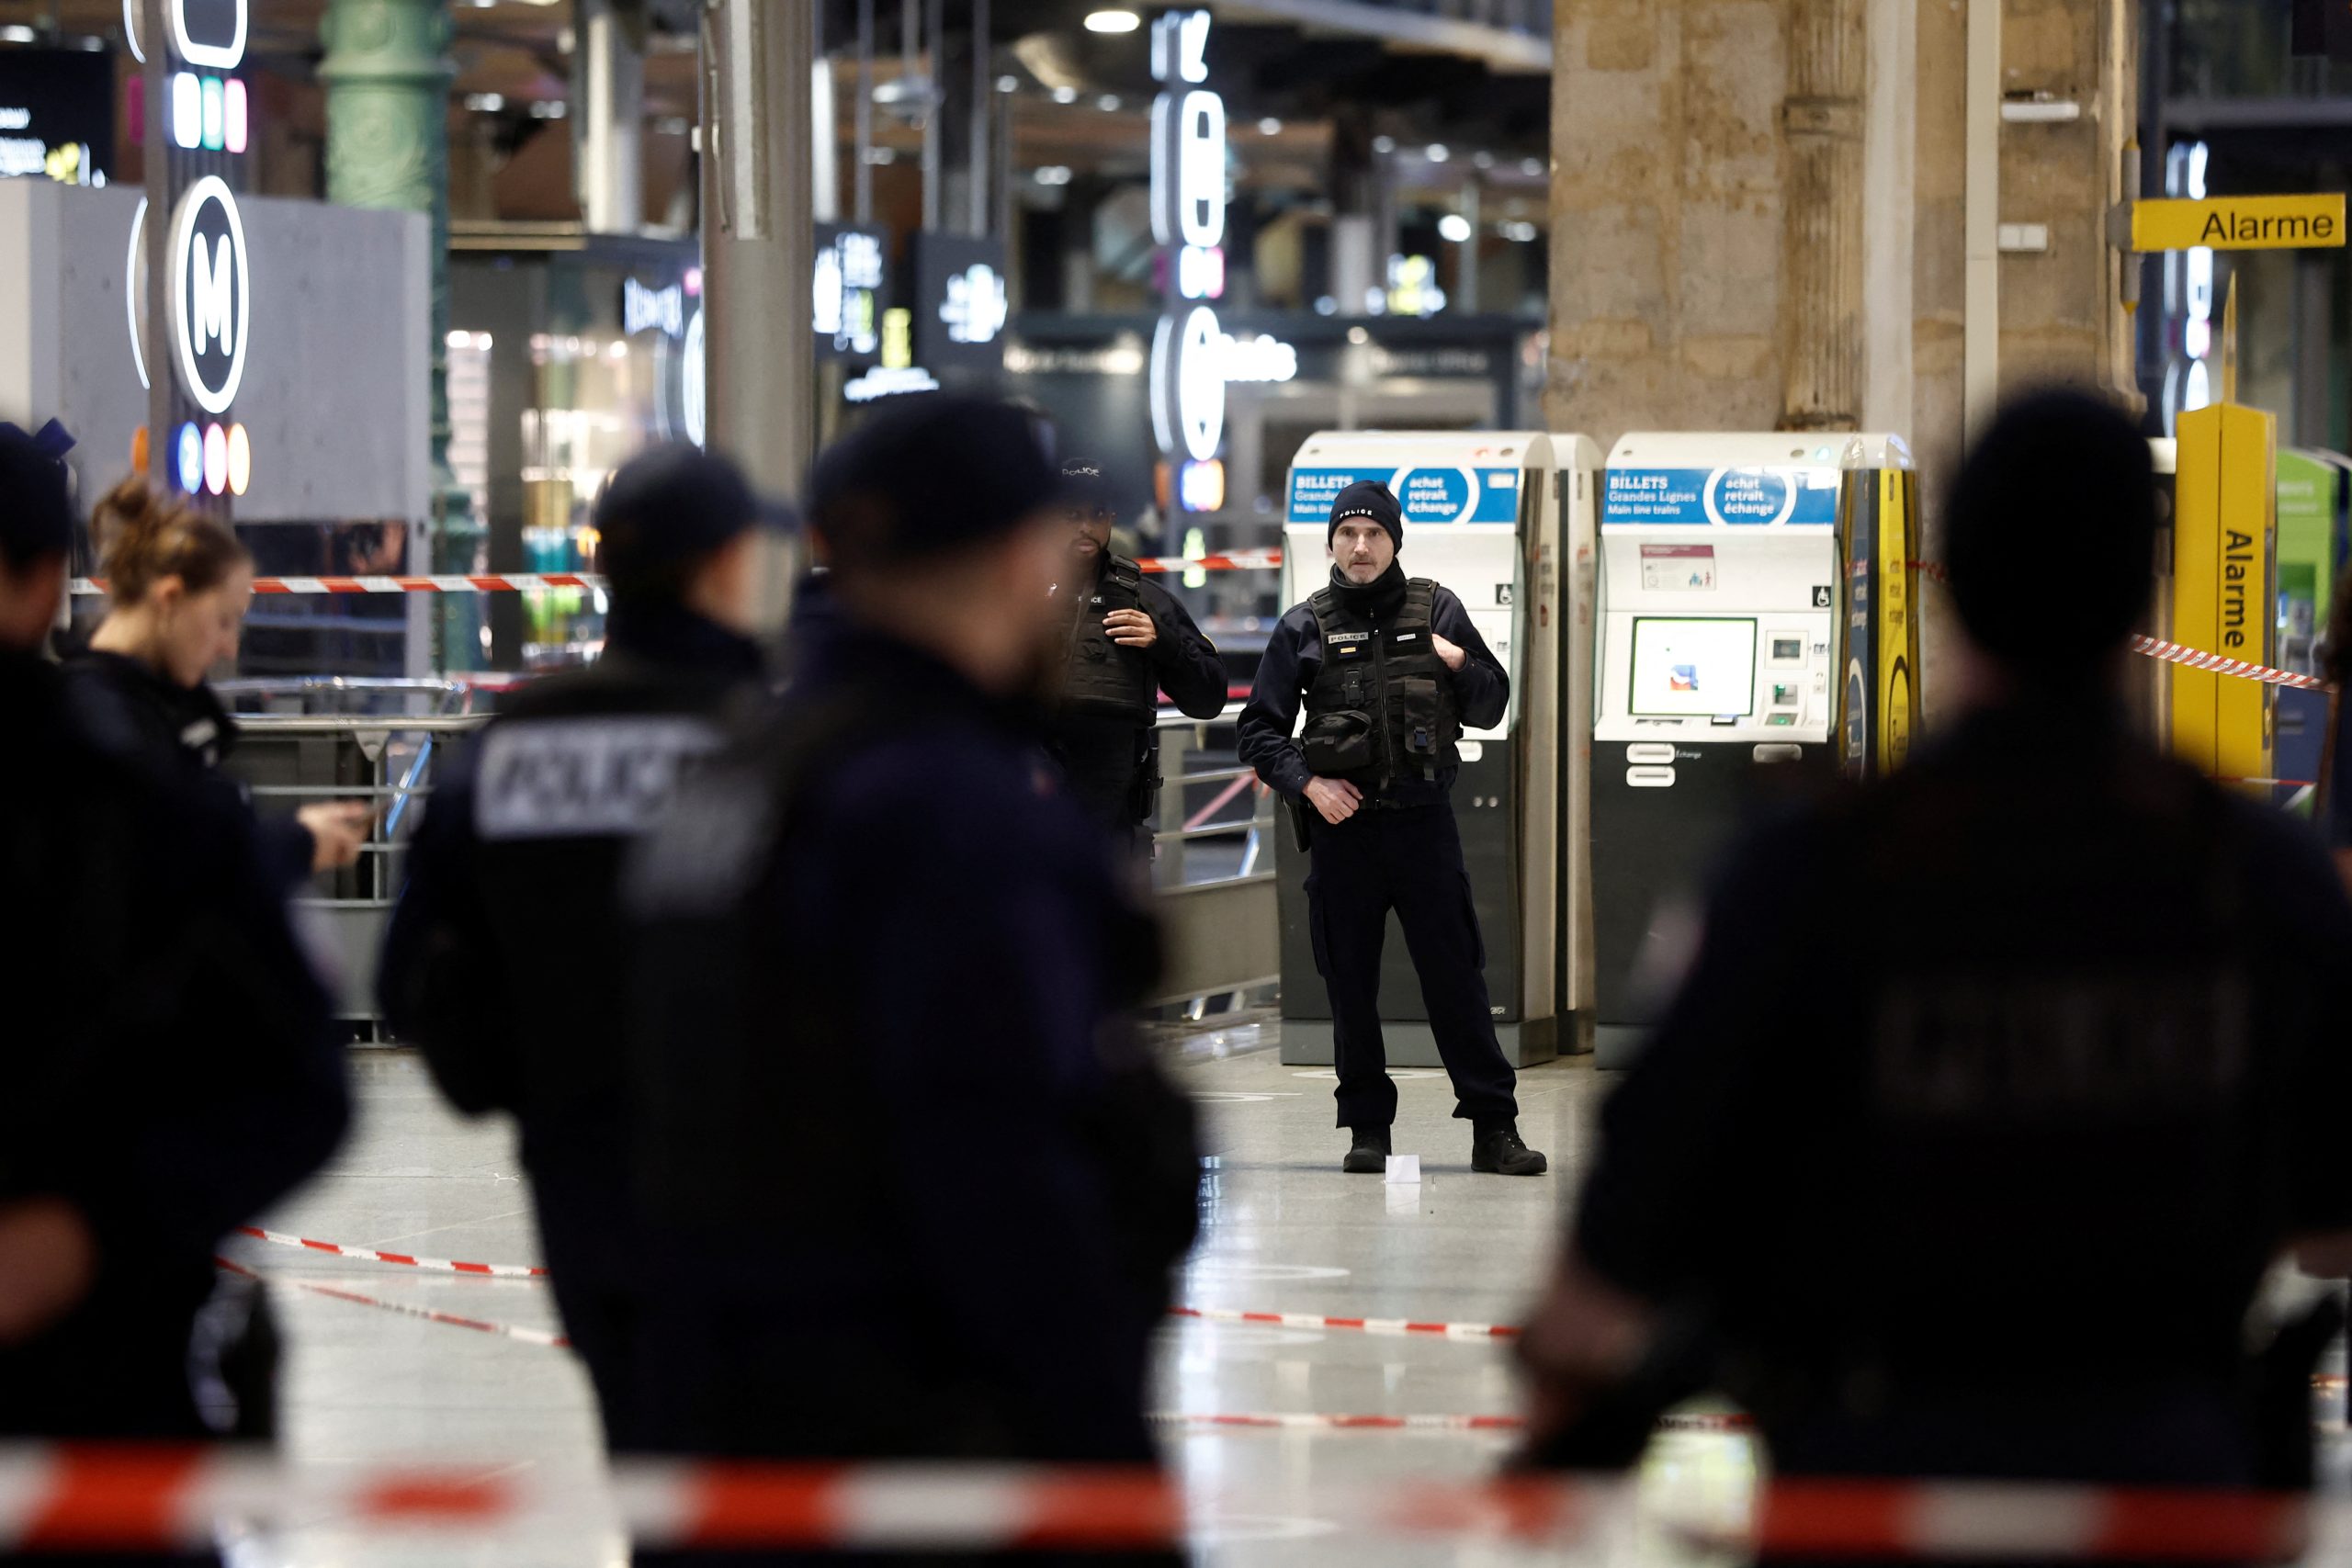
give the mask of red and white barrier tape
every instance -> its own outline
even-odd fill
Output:
[[[338,1244],[241,1225],[236,1234],[279,1246],[351,1258],[384,1263],[424,1270],[502,1278],[547,1278],[549,1271],[543,1267],[511,1264],[496,1264],[431,1258]]]
[[[312,594],[469,593],[545,591],[561,589],[597,590],[605,586],[603,576],[581,573],[517,574],[486,574],[294,576],[255,578],[253,592],[262,594]],[[1213,571],[1270,570],[1281,566],[1283,553],[1279,548],[1211,555],[1197,558],[1177,557],[1146,558],[1136,562],[1142,571],[1157,575],[1197,569]],[[105,579],[76,578],[70,586],[73,593],[85,596],[105,593]]]
[[[563,1526],[613,1516],[639,1546],[882,1550],[1132,1549],[1182,1544],[1187,1504],[1175,1479],[1144,1468],[919,1464],[793,1464],[748,1461],[616,1461],[609,1491],[500,1463],[281,1469],[261,1456],[225,1450],[21,1446],[0,1449],[0,1549],[117,1551],[208,1546],[217,1517],[390,1533]],[[1770,1483],[1747,1524],[1657,1521],[1689,1539],[1784,1555],[2275,1562],[2299,1555],[2314,1539],[2341,1548],[2352,1504],[2273,1493],[2111,1488],[2032,1483],[1804,1480]],[[1634,1503],[1636,1492],[1623,1480],[1560,1476],[1453,1485],[1394,1481],[1317,1486],[1312,1506],[1363,1533],[1415,1532],[1570,1544]],[[1250,1506],[1245,1487],[1213,1499],[1218,1509]]]
[[[1243,1311],[1228,1309],[1180,1306],[1170,1308],[1170,1316],[1210,1322],[1226,1322],[1298,1328],[1351,1330],[1373,1334],[1429,1336],[1460,1339],[1487,1339],[1515,1337],[1522,1331],[1514,1325],[1417,1321],[1396,1318],[1377,1318]]]
[[[1526,1420],[1519,1416],[1433,1414],[1392,1416],[1310,1413],[1233,1414],[1218,1413],[1169,1412],[1153,1414],[1148,1418],[1152,1425],[1164,1427],[1216,1430],[1233,1429],[1340,1432],[1353,1431],[1475,1433],[1523,1431]]]
[[[2274,669],[2247,661],[2232,659],[2168,641],[2136,635],[2130,640],[2132,650],[2155,659],[2197,670],[2293,689],[2327,690],[2328,682],[2319,678]]]
[[[1183,822],[1183,830],[1191,831],[1205,826],[1217,811],[1252,784],[1264,788],[1261,781],[1251,775],[1230,780],[1228,786],[1204,807]],[[1237,822],[1224,826],[1241,827],[1247,823]]]
[[[425,1321],[552,1348],[570,1348],[571,1341],[561,1333],[492,1321],[388,1300],[323,1283],[284,1275],[265,1275],[224,1258],[215,1258],[216,1266],[228,1272],[352,1304],[356,1304]]]

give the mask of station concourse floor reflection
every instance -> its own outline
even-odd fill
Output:
[[[1519,1320],[1554,1249],[1564,1207],[1587,1167],[1592,1108],[1610,1080],[1577,1060],[1521,1073],[1521,1132],[1552,1157],[1552,1175],[1532,1180],[1471,1174],[1468,1123],[1450,1119],[1451,1093],[1439,1072],[1403,1072],[1396,1151],[1420,1155],[1424,1178],[1418,1190],[1339,1171],[1345,1138],[1332,1126],[1331,1075],[1279,1064],[1272,1021],[1244,1014],[1237,1023],[1160,1027],[1165,1059],[1203,1108],[1212,1164],[1204,1175],[1204,1235],[1176,1295],[1197,1308],[1506,1324]],[[283,1384],[283,1450],[300,1468],[492,1458],[511,1472],[591,1484],[601,1470],[586,1380],[563,1350],[386,1309],[424,1310],[541,1332],[558,1325],[543,1282],[429,1273],[238,1238],[228,1255],[268,1277],[289,1347]],[[1214,1427],[1171,1421],[1161,1438],[1193,1504],[1195,1562],[1223,1565],[1308,1564],[1700,1563],[1713,1560],[1638,1525],[1611,1544],[1545,1556],[1483,1543],[1369,1531],[1317,1497],[1317,1484],[1473,1480],[1490,1473],[1511,1442],[1508,1433],[1437,1429],[1347,1431]],[[437,1099],[419,1058],[402,1051],[356,1054],[357,1126],[334,1167],[264,1227],[360,1247],[490,1263],[537,1260],[527,1192],[506,1122],[460,1121]],[[1163,1332],[1154,1410],[1176,1416],[1287,1415],[1461,1416],[1517,1413],[1506,1342],[1181,1320]],[[570,1532],[398,1539],[314,1520],[234,1544],[230,1561],[252,1568],[408,1568],[413,1564],[582,1568],[627,1561],[612,1520],[588,1514]],[[1645,1471],[1643,1497],[1676,1514],[1736,1519],[1758,1473],[1753,1443],[1735,1431],[1661,1433]],[[941,1179],[986,1185],[985,1147]],[[305,1285],[367,1296],[387,1307],[328,1297]]]

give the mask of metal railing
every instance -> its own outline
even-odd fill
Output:
[[[232,702],[418,705],[442,712],[245,711],[235,716],[243,740],[232,761],[262,808],[311,801],[362,800],[377,807],[369,835],[354,867],[321,873],[294,901],[339,960],[336,1012],[364,1043],[386,1040],[374,998],[375,968],[386,925],[405,879],[405,858],[419,814],[432,795],[439,758],[455,739],[479,729],[491,716],[474,708],[475,692],[461,682],[318,678],[225,682],[216,689]],[[1213,719],[1161,715],[1163,768],[1169,771],[1156,846],[1154,899],[1168,929],[1171,982],[1182,994],[1154,1001],[1193,1001],[1272,983],[1273,874],[1260,868],[1273,819],[1271,796],[1247,767],[1225,765],[1182,773],[1180,764],[1204,748],[1212,730],[1229,727],[1241,705],[1231,703]],[[1193,815],[1185,815],[1188,788],[1243,784]],[[1207,846],[1238,840],[1239,854],[1204,855]],[[1250,801],[1247,815],[1213,817],[1239,797]]]

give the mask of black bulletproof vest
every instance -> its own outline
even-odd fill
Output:
[[[1351,610],[1332,588],[1321,589],[1309,600],[1323,643],[1319,671],[1306,695],[1306,722],[1301,744],[1309,767],[1319,775],[1359,781],[1423,777],[1458,764],[1459,718],[1449,670],[1432,648],[1432,611],[1437,585],[1432,580],[1409,579],[1400,610],[1386,626]]]
[[[1062,706],[1074,716],[1129,720],[1140,726],[1154,722],[1157,711],[1157,682],[1148,652],[1114,643],[1102,624],[1106,615],[1120,609],[1143,610],[1141,570],[1133,561],[1114,556],[1108,560],[1092,592],[1077,606],[1068,653]]]
[[[719,750],[737,700],[751,701],[753,686],[726,672],[643,661],[615,649],[590,669],[542,679],[515,694],[481,737],[475,799],[480,884],[490,924],[527,1002],[518,995],[514,1022],[537,1111],[544,1115],[610,1106],[620,1089],[621,980],[627,953],[615,899],[619,867],[632,844],[661,819],[674,796]]]

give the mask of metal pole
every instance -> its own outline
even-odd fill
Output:
[[[1460,243],[1455,292],[1449,303],[1461,314],[1476,315],[1481,308],[1479,290],[1479,266],[1483,223],[1480,186],[1475,169],[1464,183],[1459,211],[1469,226],[1469,235]]]
[[[928,69],[925,80],[930,91],[923,119],[923,139],[922,150],[922,220],[923,231],[934,232],[944,230],[944,158],[942,113],[944,104],[943,70],[945,37],[943,0],[928,0],[924,36],[927,43]]]
[[[1964,201],[1963,429],[1971,446],[1992,420],[1999,397],[1999,276],[1998,227],[2002,0],[1968,0],[1967,27]]]
[[[169,309],[170,290],[168,234],[173,194],[169,163],[169,84],[166,0],[141,0],[139,31],[146,58],[142,68],[144,186],[147,202],[142,238],[148,283],[143,315],[145,338],[143,357],[149,378],[147,406],[149,477],[168,486],[172,484],[173,363],[170,348]]]
[[[872,136],[875,33],[875,0],[858,0],[856,48],[857,63],[854,121],[854,221],[860,228],[871,224],[873,205]]]
[[[969,109],[969,166],[968,228],[973,236],[985,238],[989,231],[990,105],[994,97],[990,42],[990,0],[970,0],[972,65],[972,95]]]
[[[707,328],[707,444],[739,460],[754,484],[774,494],[797,491],[808,465],[813,437],[811,95],[814,57],[813,10],[808,0],[706,0],[703,28],[705,155],[702,165]],[[784,581],[778,569],[769,618],[781,625]]]
[[[582,204],[588,231],[601,233],[633,233],[642,226],[641,141],[644,93],[643,15],[633,0],[580,0],[575,95],[580,119],[576,143]]]

